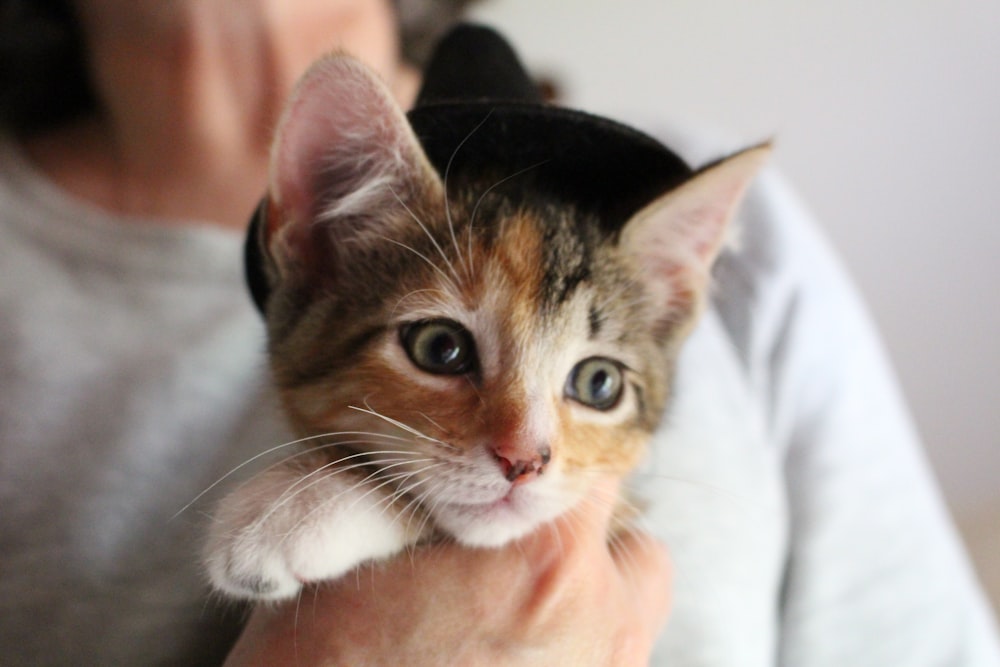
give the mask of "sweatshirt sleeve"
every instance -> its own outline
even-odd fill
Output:
[[[975,665],[1000,665],[996,626],[939,494],[876,332],[856,293],[808,214],[779,179],[768,173],[754,189],[746,202],[742,249],[720,267],[720,282],[746,287],[717,294],[716,307],[743,358],[764,412],[770,439],[783,453],[788,518],[787,557],[778,603],[777,664],[799,667]]]

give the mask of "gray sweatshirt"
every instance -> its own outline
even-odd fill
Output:
[[[267,385],[262,324],[246,296],[241,273],[242,237],[209,225],[129,224],[65,195],[30,167],[9,143],[0,143],[0,577],[0,665],[189,665],[218,663],[242,618],[238,610],[222,610],[209,599],[198,563],[198,543],[212,493],[185,507],[224,473],[258,452],[288,440]],[[852,667],[1000,665],[996,628],[935,487],[869,319],[814,225],[777,177],[766,173],[751,190],[741,215],[740,245],[725,252],[716,268],[712,305],[681,356],[677,396],[646,465],[632,482],[651,503],[644,523],[671,549],[676,572],[674,611],[653,662],[664,667]]]

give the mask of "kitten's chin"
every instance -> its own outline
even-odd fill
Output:
[[[522,487],[515,489],[502,499],[490,503],[474,504],[439,504],[434,511],[435,524],[463,545],[475,547],[499,547],[528,534],[542,524],[557,517],[570,506],[570,502],[557,502]]]

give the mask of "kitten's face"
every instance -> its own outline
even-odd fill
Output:
[[[509,173],[471,179],[456,174],[448,191],[423,154],[404,117],[380,84],[349,58],[331,58],[308,74],[279,129],[270,197],[263,229],[271,293],[267,305],[272,365],[288,416],[302,436],[329,434],[316,449],[323,462],[364,463],[369,484],[385,484],[399,491],[398,503],[469,545],[496,545],[518,537],[574,505],[601,473],[624,474],[636,464],[667,400],[670,373],[678,345],[690,327],[727,220],[762,156],[731,159],[649,204],[615,234],[569,205],[497,194],[492,187]]]
[[[394,236],[366,241],[347,262],[338,290],[305,290],[307,304],[273,314],[290,320],[272,328],[272,358],[288,415],[302,435],[340,432],[382,434],[371,438],[350,436],[351,444],[327,449],[330,460],[363,451],[385,461],[389,473],[427,509],[435,523],[466,544],[499,544],[522,534],[573,505],[599,472],[623,474],[636,463],[663,406],[669,366],[668,341],[656,340],[641,289],[620,250],[586,221],[574,220],[570,209],[516,210],[506,203],[452,194],[447,212],[440,189],[429,184],[420,200],[387,209]],[[476,224],[468,224],[477,202]]]

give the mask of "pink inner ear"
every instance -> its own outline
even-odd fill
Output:
[[[325,194],[325,184],[339,191],[344,185],[330,179],[360,177],[364,166],[389,151],[386,143],[394,140],[378,127],[402,115],[380,81],[359,63],[347,57],[333,55],[314,64],[298,85],[280,123],[272,157],[271,187],[274,200],[290,220],[301,223],[314,217]],[[333,169],[341,164],[350,169]]]
[[[686,301],[696,299],[706,286],[711,266],[726,237],[729,224],[736,212],[744,193],[769,153],[769,146],[759,146],[734,155],[698,173],[688,181],[651,204],[629,221],[623,233],[622,242],[626,250],[635,257],[643,268],[643,279],[662,313],[666,316],[679,297]]]
[[[299,83],[279,124],[271,162],[271,195],[276,213],[269,224],[267,244],[280,267],[307,263],[325,251],[326,240],[364,231],[364,223],[377,224],[370,212],[393,202],[395,197],[422,168],[424,158],[405,116],[381,81],[361,63],[347,56],[330,56],[314,64]],[[355,219],[349,228],[336,226],[348,218]]]

